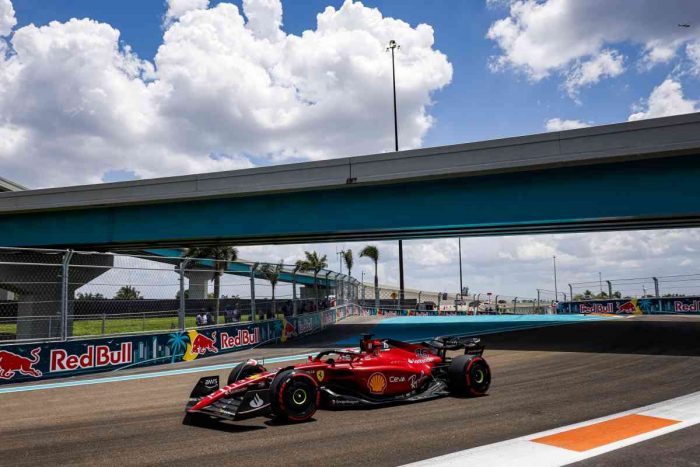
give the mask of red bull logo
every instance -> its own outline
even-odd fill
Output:
[[[696,312],[700,311],[700,301],[696,300],[693,300],[692,303],[686,303],[682,301],[674,301],[674,311],[679,312]]]
[[[291,323],[287,322],[286,323],[283,331],[286,337],[288,338],[293,336],[295,332],[295,328]]]
[[[212,332],[212,338],[209,338],[201,334],[197,334],[195,338],[191,341],[191,348],[190,352],[194,354],[202,355],[209,351],[213,353],[218,353],[218,350],[215,345],[216,331]]]
[[[0,350],[0,379],[12,379],[18,371],[21,375],[30,376],[37,378],[42,376],[42,372],[32,367],[40,361],[40,355],[41,347],[36,347],[30,353],[33,358],[24,357],[8,351]]]
[[[636,310],[636,306],[632,301],[628,302],[618,306],[618,310],[616,310],[620,313],[634,313]]]
[[[223,350],[257,344],[261,342],[260,333],[260,328],[256,327],[252,332],[246,329],[238,329],[237,334],[231,335],[223,331],[220,336],[220,348]]]
[[[307,318],[308,319],[300,319],[298,322],[298,333],[301,334],[308,333],[314,330],[312,320]]]
[[[109,346],[105,345],[88,345],[85,353],[81,355],[69,354],[65,349],[52,349],[50,355],[50,371],[54,372],[71,371],[72,370],[103,367],[113,365],[119,365],[132,363],[132,342],[123,342],[118,350],[111,350]]]
[[[580,313],[614,313],[613,303],[609,303],[603,304],[596,303],[589,305],[583,304],[580,305]]]

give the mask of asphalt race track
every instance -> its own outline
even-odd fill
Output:
[[[264,418],[236,423],[217,423],[204,427],[182,426],[183,406],[194,383],[207,372],[73,387],[0,394],[0,465],[90,464],[251,465],[399,465],[588,420],[700,391],[700,319],[685,317],[646,317],[606,320],[496,334],[485,337],[486,355],[494,374],[489,396],[478,398],[452,398],[367,411],[319,411],[311,422],[297,425],[281,425]],[[700,429],[695,426],[586,460],[583,465],[700,465]],[[351,318],[328,332],[285,347],[275,347],[214,357],[173,367],[204,366],[254,357],[292,355],[319,348],[368,330],[376,324],[376,318]],[[225,378],[228,371],[222,370],[217,372]],[[157,371],[152,368],[133,372]]]

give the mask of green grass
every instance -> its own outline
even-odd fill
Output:
[[[178,318],[175,316],[171,317],[122,318],[109,318],[104,321],[104,335],[112,334],[142,332],[157,331],[166,331],[178,329]],[[101,319],[82,319],[73,321],[73,336],[86,336],[101,335],[103,323]],[[16,334],[16,326],[13,322],[12,324],[0,324],[0,334]],[[186,327],[195,327],[195,317],[188,316],[186,319]],[[244,322],[250,320],[250,315],[241,315],[241,321]],[[283,314],[277,314],[278,318],[283,317]]]

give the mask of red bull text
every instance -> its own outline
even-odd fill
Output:
[[[674,301],[674,311],[679,312],[696,312],[700,311],[700,301],[697,300],[693,300],[692,303],[685,303],[681,301]]]
[[[595,303],[590,305],[582,304],[580,306],[580,313],[614,313],[613,303],[600,304]]]
[[[57,372],[68,371],[80,369],[96,368],[114,365],[119,365],[132,363],[132,342],[123,342],[118,350],[111,350],[109,346],[105,345],[88,345],[85,353],[81,355],[69,354],[65,349],[52,349],[50,353],[50,372]]]
[[[220,336],[220,346],[221,350],[229,349],[257,344],[261,342],[260,335],[260,328],[256,327],[252,333],[246,329],[239,329],[236,334],[230,335],[223,331]]]

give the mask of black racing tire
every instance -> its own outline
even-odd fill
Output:
[[[260,365],[254,365],[247,362],[243,362],[235,366],[231,371],[228,377],[227,382],[227,386],[232,384],[238,381],[249,377],[255,374],[261,373],[265,371],[265,368]]]
[[[272,412],[277,418],[283,421],[298,422],[303,422],[309,420],[315,414],[320,402],[320,393],[318,389],[318,384],[314,378],[304,373],[297,373],[290,369],[282,371],[274,378],[270,386],[270,396]]]
[[[452,392],[460,395],[481,396],[486,394],[490,385],[491,379],[491,372],[489,366],[483,357],[472,355],[460,355],[453,359],[448,370],[449,382],[450,388]]]

